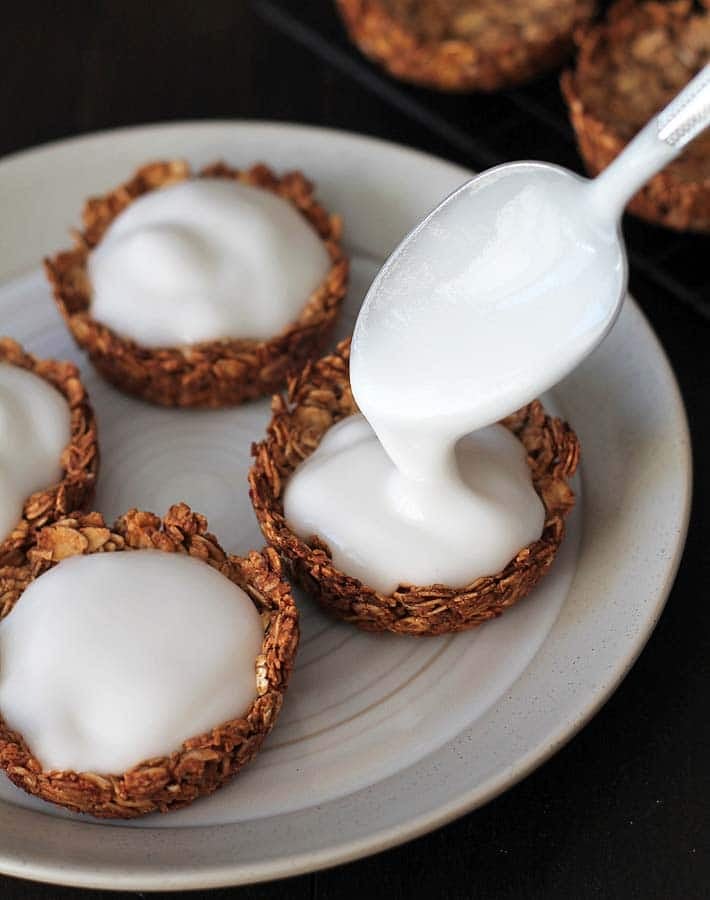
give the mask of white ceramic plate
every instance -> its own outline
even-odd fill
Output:
[[[677,386],[660,347],[635,304],[629,299],[617,324],[601,348],[555,391],[548,403],[571,420],[583,443],[583,499],[572,517],[569,536],[553,572],[531,598],[475,633],[429,640],[367,635],[327,619],[303,600],[303,640],[296,671],[278,727],[257,760],[232,785],[185,810],[120,827],[81,819],[29,798],[0,779],[0,870],[13,875],[76,885],[129,889],[167,889],[208,887],[282,877],[356,858],[416,836],[480,805],[517,781],[561,746],[607,699],[645,644],[665,601],[681,554],[689,510],[691,471],[687,426]],[[76,223],[82,199],[125,178],[134,167],[150,159],[181,156],[198,165],[222,158],[239,165],[262,159],[280,169],[299,167],[315,180],[323,203],[345,216],[347,244],[353,258],[353,284],[340,331],[347,334],[369,281],[384,257],[423,214],[470,175],[462,169],[412,150],[344,133],[284,125],[248,123],[192,123],[122,130],[63,142],[14,156],[0,163],[0,328],[37,353],[80,360],[99,419],[103,464],[96,506],[111,517],[135,505],[161,512],[182,498],[209,516],[213,528],[229,548],[241,552],[262,543],[249,506],[245,481],[250,443],[264,432],[268,403],[219,412],[179,412],[156,409],[127,398],[102,383],[74,349],[52,305],[37,264],[41,256],[67,244],[67,229]]]

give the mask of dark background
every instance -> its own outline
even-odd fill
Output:
[[[710,456],[708,373],[710,285],[708,271],[709,238],[682,236],[630,221],[626,225],[632,265],[631,288],[658,333],[678,376],[690,419],[696,465],[694,510],[684,560],[663,618],[638,662],[609,703],[567,747],[522,783],[487,806],[430,835],[380,855],[339,868],[273,884],[214,891],[209,897],[260,898],[403,898],[412,896],[466,898],[698,898],[710,896],[708,669],[710,649],[710,556],[706,544],[710,488],[704,465]],[[348,48],[328,0],[165,2],[65,2],[19,2],[0,17],[0,155],[87,131],[136,123],[197,118],[261,118],[320,124],[366,133],[417,147],[473,167],[528,156],[579,166],[553,77],[543,78],[525,90],[484,98],[451,99],[403,87],[381,75]],[[100,896],[96,893],[0,878],[1,900]]]

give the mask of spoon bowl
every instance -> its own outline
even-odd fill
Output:
[[[627,288],[628,266],[619,221],[625,205],[640,186],[662,168],[710,124],[710,64],[691,81],[675,100],[644,127],[618,158],[596,179],[583,178],[560,166],[542,162],[512,162],[481,173],[451,194],[403,239],[376,276],[363,302],[353,335],[350,371],[354,397],[395,464],[413,479],[429,477],[437,466],[452,466],[453,444],[464,434],[492,423],[533,400],[568,374],[603,340],[618,316]]]
[[[419,422],[441,423],[469,408],[471,393],[475,391],[480,422],[468,422],[470,431],[525,404],[560,380],[603,339],[619,312],[627,284],[627,261],[618,223],[610,230],[585,212],[590,181],[562,167],[545,162],[523,161],[494,167],[466,182],[430,213],[396,248],[372,283],[358,317],[353,338],[352,370],[355,389],[363,383],[378,384],[377,400],[388,407],[388,413],[406,417],[410,407]],[[447,331],[447,359],[434,361],[434,347],[440,339],[439,329]],[[367,365],[359,350],[367,342]],[[462,388],[454,392],[446,389],[454,382]]]

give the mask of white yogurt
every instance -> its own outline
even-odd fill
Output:
[[[244,713],[256,695],[256,658],[262,649],[263,629],[261,619],[247,594],[210,566],[189,556],[146,550],[73,557],[63,561],[32,583],[0,626],[0,711],[10,727],[21,732],[44,768],[118,774],[148,758],[165,755],[179,749],[183,741]]]
[[[571,370],[598,341],[609,324],[610,304],[615,304],[624,278],[623,257],[614,233],[580,218],[582,182],[561,170],[522,164],[488,173],[454,193],[400,245],[375,278],[358,316],[351,348],[350,377],[355,399],[393,465],[361,424],[339,430],[312,459],[296,470],[284,493],[286,519],[303,539],[318,534],[332,549],[337,567],[388,593],[396,583],[464,585],[480,576],[495,574],[524,546],[540,536],[545,516],[520,451],[498,429],[481,431],[538,396]]]
[[[0,365],[0,542],[8,536],[21,519],[24,503],[33,492],[52,486],[62,478],[61,456],[70,439],[70,410],[65,398],[45,380],[31,372],[3,361]]]
[[[523,164],[493,172],[455,193],[406,240],[403,250],[392,255],[372,284],[355,325],[351,357],[351,380],[355,398],[398,467],[414,478],[426,478],[450,464],[454,444],[462,435],[501,419],[549,389],[579,362],[609,324],[609,307],[615,305],[624,276],[622,255],[614,232],[581,219],[580,182],[561,170],[529,168]]]
[[[544,521],[544,508],[533,487],[523,446],[506,428],[496,424],[467,437],[456,446],[460,481],[411,482],[395,467],[364,417],[355,415],[344,420],[328,431],[316,451],[302,464],[287,486],[284,501],[288,521],[298,534],[326,536],[335,566],[385,594],[391,594],[401,583],[463,585],[480,576],[502,570],[519,549],[540,535]]]
[[[148,347],[168,347],[231,338],[267,339],[281,332],[298,314],[330,269],[330,257],[316,232],[290,203],[263,189],[217,178],[194,179],[145,194],[129,205],[113,222],[95,250],[89,256],[88,271],[92,289],[91,310],[93,317],[123,336]]]

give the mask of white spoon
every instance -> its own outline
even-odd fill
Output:
[[[600,343],[618,316],[627,288],[627,261],[618,222],[625,205],[640,186],[661,169],[710,124],[710,65],[706,66],[664,110],[652,119],[600,176],[591,181],[550,163],[518,162],[495,167],[469,181],[442,202],[397,247],[374,280],[365,299],[354,330],[351,359],[351,380],[356,399],[393,459],[417,478],[428,465],[429,451],[417,451],[418,436],[435,431],[442,440],[426,442],[451,445],[455,438],[507,415],[557,383]]]

